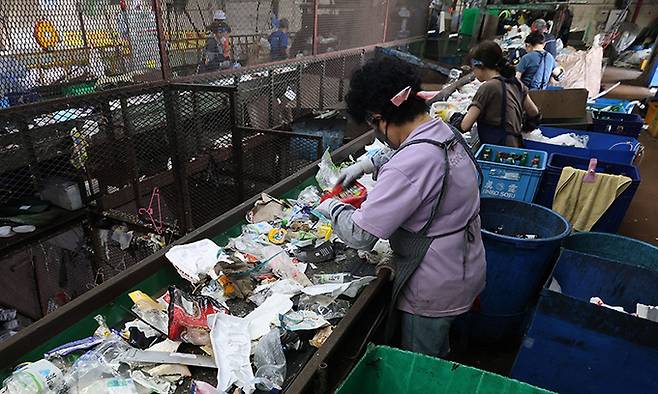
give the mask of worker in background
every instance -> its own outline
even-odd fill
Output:
[[[538,32],[544,34],[544,50],[549,53],[554,57],[552,58],[557,58],[557,41],[555,36],[549,33],[548,23],[543,19],[537,19],[532,23],[531,30],[533,32]]]
[[[475,299],[484,288],[486,266],[484,249],[480,233],[478,167],[461,135],[439,119],[432,119],[428,114],[424,93],[420,91],[420,77],[413,66],[392,58],[373,59],[353,73],[346,101],[348,112],[356,122],[369,124],[375,131],[377,138],[393,149],[380,160],[368,159],[345,170],[341,177],[344,188],[366,172],[376,172],[376,184],[361,207],[357,209],[334,199],[327,199],[317,209],[332,221],[334,233],[350,247],[369,251],[379,239],[389,240],[394,256],[393,290],[387,330],[389,340],[399,323],[402,348],[433,356],[446,356],[449,351],[449,330],[454,319],[470,310]]]
[[[532,32],[525,38],[525,48],[527,52],[521,59],[516,67],[517,73],[517,77],[522,81],[524,85],[530,89],[542,90],[548,87],[551,77],[558,79],[563,74],[563,69],[558,66],[553,56],[544,49],[544,35],[539,32]]]
[[[206,44],[204,50],[204,62],[200,70],[205,72],[214,71],[229,67],[231,58],[230,49],[230,40],[229,35],[231,31],[230,27],[226,22],[226,16],[223,10],[219,10],[214,12],[214,20],[208,27],[209,32],[206,40]]]
[[[277,61],[284,60],[288,58],[289,41],[288,33],[289,27],[289,21],[285,18],[283,18],[278,21],[278,29],[269,36],[270,50],[270,56],[272,61]]]
[[[499,45],[492,41],[484,41],[474,48],[471,53],[471,64],[476,78],[483,83],[476,93],[465,115],[456,114],[451,117],[450,122],[463,132],[469,131],[477,121],[477,132],[482,143],[517,147],[523,147],[522,131],[535,129],[539,123],[541,116],[538,109],[528,94],[528,90],[515,76],[515,69],[508,64]]]

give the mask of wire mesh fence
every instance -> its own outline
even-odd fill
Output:
[[[102,0],[21,0],[0,3],[0,109],[56,97],[85,94],[117,86],[221,71],[229,72],[236,67],[250,66],[345,50],[397,40],[422,36],[426,29],[429,0]]]
[[[278,130],[236,127],[236,88],[184,83],[155,83],[9,109],[0,112],[0,144],[3,148],[0,165],[0,226],[35,225],[36,231],[27,238],[0,239],[3,267],[12,267],[1,280],[20,284],[21,301],[0,297],[0,304],[17,309],[26,323],[34,320],[126,269],[178,237],[209,222],[240,203],[318,159],[324,148],[322,137]]]
[[[315,24],[315,7],[324,1],[251,2],[253,20],[238,17],[246,9],[242,1],[209,2],[114,0],[95,2],[64,0],[56,2],[43,0],[30,6],[0,4],[1,26],[19,23],[8,16],[20,13],[24,26],[44,18],[53,22],[57,38],[48,50],[28,42],[33,36],[0,37],[0,72],[3,76],[0,109],[0,225],[35,224],[37,231],[25,239],[20,236],[0,240],[4,267],[21,267],[4,273],[4,281],[22,284],[20,295],[33,299],[31,304],[0,298],[0,304],[20,309],[26,321],[34,320],[124,270],[180,236],[204,224],[318,159],[326,147],[342,145],[346,120],[340,117],[350,74],[374,54],[374,48],[346,50],[318,55],[321,41],[316,39],[320,24]],[[233,62],[243,62],[250,67],[212,70],[201,69],[208,32],[200,29],[212,22],[221,8],[231,29],[229,46]],[[252,43],[264,44],[278,22],[286,16],[290,27],[289,57],[293,52],[302,56],[273,64],[269,52],[261,51]],[[76,241],[73,249],[57,237],[60,233]],[[169,83],[156,80],[192,74]],[[136,20],[141,20],[143,30],[132,28]],[[83,15],[75,26],[70,15]],[[77,205],[71,202],[71,195],[80,196]],[[49,208],[53,196],[62,199]],[[145,82],[117,88],[116,84]],[[112,54],[104,64],[102,53]],[[97,17],[106,22],[86,22]],[[57,207],[72,203],[70,210]],[[15,73],[21,67],[28,71]]]

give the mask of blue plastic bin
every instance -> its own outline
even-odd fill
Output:
[[[610,232],[616,232],[620,226],[641,181],[639,169],[636,166],[598,161],[596,171],[598,173],[617,175],[624,175],[632,178],[632,183],[628,187],[613,203],[593,227],[591,231]],[[537,203],[548,208],[552,208],[553,200],[554,196],[561,174],[563,168],[568,166],[583,170],[587,170],[589,165],[589,159],[579,157],[557,154],[552,154],[549,158],[535,201]]]
[[[541,288],[552,269],[560,243],[571,231],[570,224],[558,214],[539,205],[513,200],[482,198],[480,214],[482,225],[482,236],[486,253],[487,264],[486,287],[480,296],[480,308],[461,319],[465,321],[459,326],[468,337],[483,342],[493,342],[512,337],[519,337],[523,331],[523,323],[529,310],[534,304]],[[521,239],[514,236],[521,233],[537,235],[538,239]],[[502,234],[493,233],[499,226],[502,226]]]
[[[292,123],[292,131],[295,133],[322,137],[322,147],[321,152],[329,148],[334,151],[341,147],[343,144],[344,135],[347,123],[346,118],[339,118],[318,119],[312,118],[301,119]],[[301,158],[314,161],[318,159],[317,154],[318,151],[316,142],[301,138],[291,138],[291,152]]]
[[[619,99],[599,98],[593,101],[586,104],[586,108],[589,110],[597,110],[595,111],[607,110],[604,112],[617,112],[632,113],[635,104],[631,101]],[[611,109],[619,109],[619,111],[611,111]]]
[[[578,135],[585,135],[589,136],[588,148],[580,148],[558,145],[526,140],[524,145],[529,149],[540,150],[545,151],[549,154],[556,153],[587,158],[588,159],[594,157],[602,161],[614,163],[628,164],[632,164],[641,146],[637,140],[630,137],[594,132],[586,132],[579,130],[575,130],[545,127],[540,128],[544,136],[553,137],[567,133],[574,133]]]
[[[476,157],[482,169],[484,179],[482,180],[481,197],[487,197],[502,198],[530,202],[533,200],[538,188],[543,173],[546,165],[547,157],[546,152],[493,145],[483,144],[477,152]],[[525,152],[529,153],[527,166],[499,163],[482,159],[482,155],[485,149],[492,149],[491,159],[493,160],[499,152],[512,153],[520,155]],[[540,159],[539,168],[534,168],[530,167],[530,162],[538,155]]]
[[[582,233],[576,233],[566,238],[563,242],[562,246],[566,249],[626,264],[636,265],[642,267],[658,271],[658,247],[635,239],[614,234],[591,232],[586,232]]]
[[[638,302],[649,305],[658,305],[658,271],[624,264],[564,249],[552,275],[560,287],[549,291],[550,279],[542,292],[532,322],[526,334],[512,370],[511,377],[561,393],[655,393],[658,387],[658,323],[592,304],[589,298],[598,296],[609,305],[622,306],[628,312],[634,313]]]
[[[593,111],[592,114],[593,124],[591,128],[592,131],[619,135],[631,137],[637,139],[644,125],[644,121],[642,117],[636,114],[619,113],[600,111]]]

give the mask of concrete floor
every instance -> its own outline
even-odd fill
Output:
[[[653,138],[644,132],[640,138],[640,142],[644,145],[645,149],[640,165],[640,170],[641,182],[637,192],[629,208],[619,231],[620,234],[648,242],[658,246],[658,139]]]

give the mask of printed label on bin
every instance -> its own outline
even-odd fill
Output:
[[[522,175],[518,172],[510,171],[503,169],[491,169],[489,172],[489,176],[495,178],[503,179],[505,180],[516,181],[520,180],[521,176]]]
[[[518,184],[509,184],[505,182],[501,181],[488,180],[484,184],[482,188],[481,194],[496,197],[511,199],[515,199],[518,188]]]

